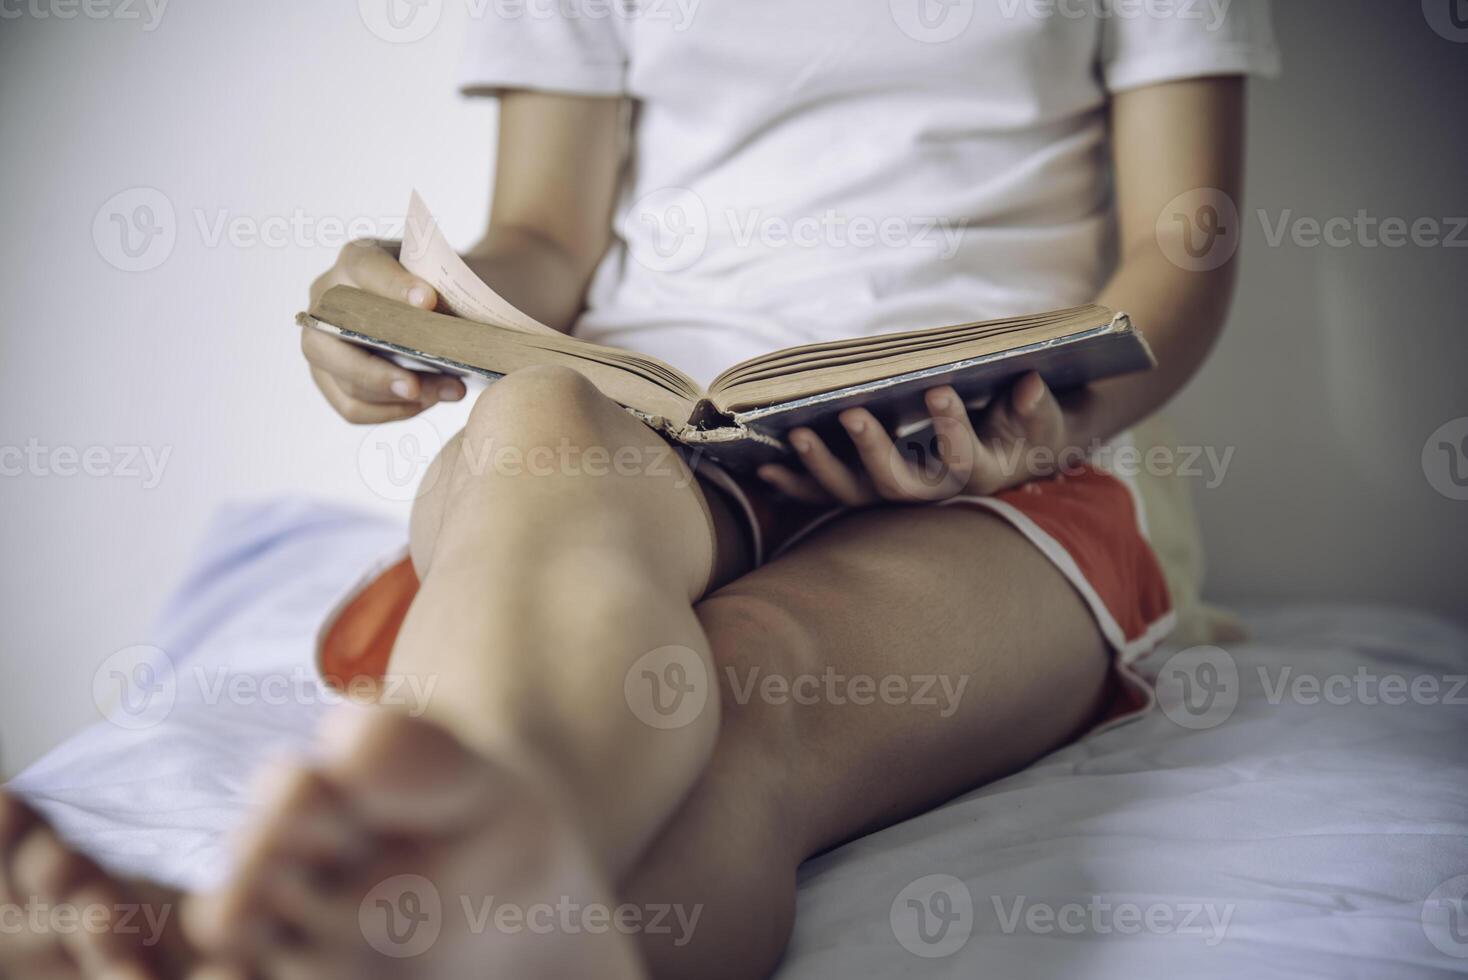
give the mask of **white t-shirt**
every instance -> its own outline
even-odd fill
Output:
[[[704,382],[739,359],[801,343],[1031,312],[1091,301],[1110,272],[1112,221],[1105,106],[1110,92],[1178,78],[1277,71],[1268,0],[490,0],[475,6],[461,79],[465,92],[488,93],[514,88],[635,98],[632,146],[614,223],[619,238],[598,269],[577,336],[656,355]]]

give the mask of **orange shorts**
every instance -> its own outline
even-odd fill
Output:
[[[1144,523],[1134,491],[1118,478],[1091,467],[1081,468],[992,496],[956,496],[934,505],[980,507],[1007,521],[1049,559],[1081,596],[1114,654],[1117,684],[1102,723],[1110,724],[1132,716],[1153,702],[1151,687],[1132,667],[1133,662],[1158,644],[1171,631],[1175,619],[1164,575],[1144,532]],[[392,645],[419,585],[405,548],[375,565],[336,605],[319,631],[316,663],[325,682],[342,690],[362,678],[378,679],[385,675]],[[699,462],[698,474],[728,495],[746,519],[756,564],[772,561],[821,526],[839,517],[846,509],[777,508],[764,493],[752,492],[722,469]]]

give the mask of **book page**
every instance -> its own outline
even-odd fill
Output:
[[[415,190],[411,194],[404,230],[400,261],[407,270],[429,283],[438,293],[438,312],[446,312],[465,319],[528,333],[565,335],[520,311],[486,284],[461,258],[443,235],[421,196]]]

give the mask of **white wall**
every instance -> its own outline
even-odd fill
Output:
[[[488,197],[492,107],[451,95],[464,3],[446,0],[439,28],[417,43],[390,44],[367,30],[353,2],[177,3],[149,32],[141,21],[21,18],[0,22],[0,215],[0,447],[42,446],[54,465],[59,447],[107,447],[109,464],[122,464],[126,446],[171,454],[156,488],[134,478],[27,474],[0,478],[0,771],[12,772],[92,717],[91,671],[109,653],[139,641],[215,505],[230,497],[302,490],[390,510],[357,472],[362,432],[338,423],[319,401],[300,363],[291,316],[336,246],[319,227],[280,247],[209,242],[219,217],[391,222],[416,184],[459,244],[478,232]],[[1225,344],[1177,409],[1185,431],[1197,440],[1237,450],[1221,487],[1199,494],[1218,592],[1226,596],[1377,599],[1414,603],[1462,615],[1468,507],[1432,491],[1419,459],[1428,432],[1468,410],[1462,373],[1468,361],[1468,251],[1268,248],[1257,219],[1248,214],[1241,299]],[[1461,169],[1467,138],[1457,98],[1467,89],[1468,48],[1430,32],[1416,5],[1349,0],[1287,0],[1276,12],[1288,59],[1285,80],[1256,88],[1250,206],[1315,215],[1468,215]],[[93,242],[93,218],[112,195],[140,186],[162,191],[177,213],[177,240],[165,263],[148,272],[119,272]]]

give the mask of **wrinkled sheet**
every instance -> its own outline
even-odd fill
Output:
[[[808,862],[801,871],[796,932],[780,975],[783,979],[925,977],[1417,977],[1468,973],[1468,909],[1462,903],[1468,872],[1468,689],[1452,687],[1468,670],[1468,634],[1435,618],[1394,609],[1319,606],[1248,610],[1253,637],[1219,654],[1163,648],[1143,662],[1143,670],[1163,679],[1164,711],[1084,739],[995,784]],[[315,686],[310,667],[314,630],[325,611],[365,566],[403,542],[402,526],[307,500],[233,506],[217,518],[196,561],[147,641],[164,654],[129,652],[100,669],[96,695],[110,716],[65,742],[10,783],[53,817],[64,834],[113,868],[196,888],[215,882],[226,869],[229,833],[249,814],[251,774],[271,757],[309,750],[313,730],[334,702]],[[105,695],[116,676],[137,679],[141,655],[153,695],[144,712],[122,713]],[[1392,678],[1432,678],[1400,704],[1376,703],[1395,696]]]

